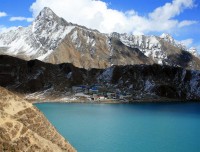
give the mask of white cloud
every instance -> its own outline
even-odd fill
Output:
[[[90,0],[37,0],[32,4],[31,9],[33,13],[33,17],[36,17],[41,10],[45,7],[50,7],[57,15],[62,17],[68,21],[71,22],[86,26],[90,28],[97,29],[103,32],[107,33],[115,31],[120,33],[127,32],[137,33],[160,32],[168,32],[176,28],[180,28],[182,27],[191,25],[196,23],[196,21],[184,20],[186,21],[180,21],[174,18],[185,10],[194,7],[194,0],[174,0],[170,3],[167,3],[163,6],[157,8],[145,16],[141,16],[134,10],[130,10],[126,12],[123,12],[109,8],[108,4],[99,0],[98,1]]]
[[[8,15],[4,12],[0,12],[0,17],[4,17]]]
[[[191,47],[191,46],[193,43],[193,39],[189,38],[191,39],[187,39],[179,41],[180,43],[185,45],[187,48]]]
[[[180,13],[184,11],[183,10],[187,8],[191,8],[194,7],[194,0],[173,0],[172,3],[167,3],[163,6],[156,8],[153,12],[149,14],[150,18],[154,19],[152,20],[157,20],[164,21],[169,20],[180,14]]]
[[[191,26],[190,25],[198,23],[198,21],[196,21],[184,20],[185,21],[181,21],[178,26],[178,27],[182,28],[181,27],[187,26]]]
[[[12,17],[11,16],[10,21],[24,21],[31,22],[35,19],[33,18],[29,18],[18,16],[20,17]]]
[[[2,25],[0,25],[0,33],[8,32],[8,31],[17,29],[19,27],[14,26],[10,27],[6,27]]]

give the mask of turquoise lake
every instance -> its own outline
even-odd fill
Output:
[[[77,104],[55,103],[43,103],[39,104],[35,104],[44,114],[48,119],[65,138],[80,152],[200,152],[200,103],[157,103],[123,104]]]

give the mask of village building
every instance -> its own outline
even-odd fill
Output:
[[[83,85],[79,85],[77,86],[73,86],[72,88],[72,92],[77,93],[83,92],[84,93],[88,93],[88,86]]]
[[[116,98],[116,94],[114,93],[107,93],[107,94],[108,99],[111,99]]]
[[[93,88],[89,89],[89,93],[92,94],[98,94],[99,93],[99,89],[95,87],[91,87]]]

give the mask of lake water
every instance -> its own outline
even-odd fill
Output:
[[[80,152],[200,152],[200,103],[164,103],[132,104],[76,104],[54,103],[35,104],[45,115],[49,120],[66,139]]]

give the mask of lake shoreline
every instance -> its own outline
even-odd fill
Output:
[[[103,101],[78,101],[80,100],[72,101],[63,101],[55,100],[37,101],[39,100],[35,101],[28,101],[32,103],[32,104],[49,103],[59,103],[74,104],[72,103],[77,104],[133,104],[137,103],[141,104],[148,103],[196,103],[200,102],[199,100],[180,100],[182,99],[178,100],[174,99],[162,100],[158,99],[160,100],[152,99],[147,99],[145,100],[135,100],[126,102],[122,101],[115,100]]]

